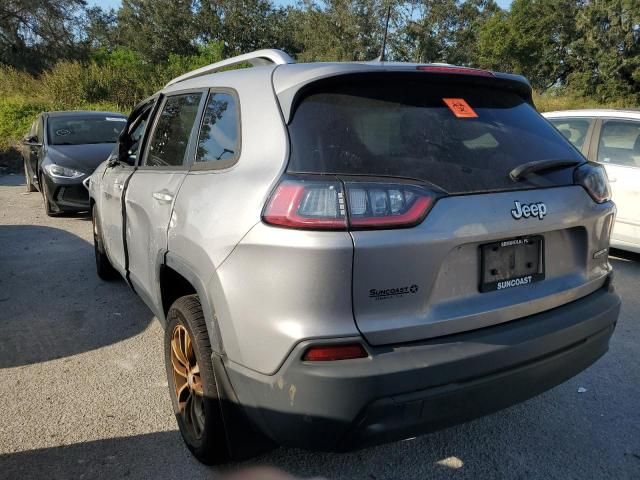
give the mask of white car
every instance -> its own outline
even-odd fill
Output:
[[[640,253],[640,110],[585,109],[580,110],[549,112],[543,115],[590,160],[604,165],[611,183],[613,199],[617,206],[618,211],[611,239],[611,247]]]

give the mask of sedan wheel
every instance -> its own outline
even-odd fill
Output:
[[[58,216],[62,212],[54,211],[53,207],[49,200],[49,192],[46,181],[41,178],[42,192],[44,202],[45,212],[50,217]]]
[[[119,278],[119,273],[112,265],[105,251],[104,241],[102,236],[102,232],[100,228],[100,223],[97,211],[97,207],[93,205],[91,210],[92,216],[94,251],[97,275],[103,280],[107,281]]]
[[[25,180],[26,188],[27,193],[28,192],[33,192],[38,191],[33,183],[33,178],[29,175],[26,163],[24,165]]]

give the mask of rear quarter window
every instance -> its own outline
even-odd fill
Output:
[[[212,168],[223,168],[232,164],[238,158],[240,151],[240,135],[239,108],[236,95],[225,92],[211,92],[207,100],[200,127],[196,152],[196,164],[207,165]]]

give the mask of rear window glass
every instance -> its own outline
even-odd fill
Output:
[[[583,159],[574,147],[530,105],[515,93],[486,87],[436,84],[417,78],[415,74],[408,77],[393,77],[393,81],[346,81],[317,88],[309,93],[299,102],[289,127],[291,142],[290,172],[404,177],[426,181],[449,193],[465,193],[553,186],[572,183],[572,169],[548,171],[515,183],[509,177],[509,172],[518,165],[532,161],[552,159]],[[455,115],[452,99],[462,99],[464,107],[472,109],[468,116]]]
[[[95,115],[89,116],[71,116],[49,117],[48,122],[48,131],[49,143],[52,145],[73,145],[107,143],[116,143],[120,133],[126,124],[126,117],[114,115],[100,116]]]

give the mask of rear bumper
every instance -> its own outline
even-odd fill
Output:
[[[223,367],[233,388],[232,396],[255,427],[277,444],[320,450],[348,450],[409,437],[436,430],[502,409],[543,392],[581,372],[606,352],[619,314],[620,299],[608,285],[588,296],[555,309],[497,326],[416,343],[383,347],[367,347],[370,358],[337,362],[302,362],[301,357],[308,346],[319,341],[308,341],[298,344],[275,376],[262,375],[229,362]],[[321,343],[353,342],[352,338],[326,341]]]

